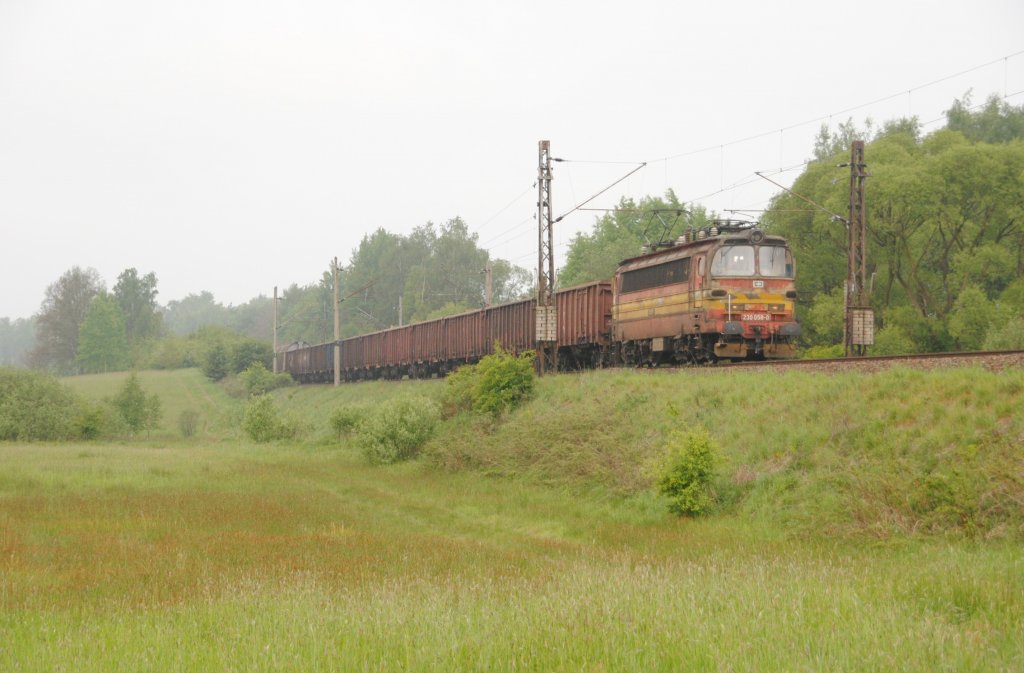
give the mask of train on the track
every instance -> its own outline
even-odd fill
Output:
[[[794,317],[795,293],[795,261],[784,239],[765,232],[752,223],[719,220],[711,226],[687,232],[674,241],[650,246],[639,256],[622,261],[612,278],[556,291],[558,368],[568,370],[617,365],[640,366],[791,358],[800,328]],[[490,354],[496,342],[507,351],[521,352],[535,348],[536,299],[526,299],[340,340],[340,369],[342,380],[425,378],[446,373]],[[296,345],[276,355],[278,368],[301,382],[328,382],[334,379],[334,341],[318,345]]]

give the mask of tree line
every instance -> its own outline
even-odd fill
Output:
[[[30,319],[0,319],[0,364],[26,365],[64,375],[124,370],[132,368],[171,368],[201,366],[215,379],[245,370],[252,362],[270,363],[270,346],[273,336],[273,299],[263,293],[238,306],[223,305],[208,290],[160,305],[156,273],[141,274],[135,267],[124,270],[109,291],[96,269],[74,266],[47,287],[39,312]],[[531,291],[532,273],[501,259],[492,260],[462,219],[457,217],[437,226],[428,222],[404,236],[379,229],[365,236],[339,272],[342,337],[482,307],[485,301],[485,270],[490,268],[494,304],[526,296]],[[287,286],[280,295],[278,339],[281,344],[297,341],[320,343],[333,339],[333,278],[328,268],[312,284]]]
[[[792,191],[822,206],[814,207],[790,192],[777,195],[763,218],[767,227],[787,238],[797,259],[805,346],[827,348],[841,340],[847,233],[844,224],[825,211],[845,214],[849,200],[848,173],[836,165],[849,160],[849,141],[862,138],[870,176],[867,181],[868,273],[872,281],[871,301],[879,321],[875,353],[1016,348],[1024,347],[1024,123],[1024,106],[1014,107],[993,96],[979,109],[972,108],[969,96],[955,102],[947,112],[947,127],[924,135],[916,118],[891,121],[876,129],[859,129],[848,123],[831,135],[826,128],[820,132],[813,159],[794,183]]]

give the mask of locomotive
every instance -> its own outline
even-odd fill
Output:
[[[558,369],[567,370],[617,365],[644,366],[679,363],[706,364],[723,359],[731,361],[792,358],[800,328],[794,317],[795,293],[795,261],[783,238],[767,234],[753,223],[722,220],[702,229],[688,231],[674,241],[649,246],[639,256],[622,261],[611,281],[596,281],[556,291]],[[536,300],[527,299],[340,340],[340,370],[343,380],[421,378],[439,376],[491,353],[496,343],[509,352],[523,352],[535,346]],[[277,354],[279,368],[301,382],[333,381],[335,342],[290,348]]]
[[[793,257],[783,238],[769,235],[751,223],[722,220],[705,229],[687,232],[674,242],[639,257],[623,261],[615,273],[611,323],[612,341],[622,362],[629,365],[672,363],[707,363],[722,359],[779,359],[795,357],[795,341],[801,329],[794,319],[794,306],[797,296],[794,284],[795,268]]]

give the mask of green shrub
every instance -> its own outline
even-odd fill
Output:
[[[213,381],[219,381],[226,377],[230,372],[230,357],[228,349],[223,342],[214,342],[204,354],[202,361],[202,371],[207,377]]]
[[[423,397],[390,399],[379,406],[359,424],[359,443],[365,456],[371,463],[380,464],[394,463],[415,457],[424,443],[430,438],[440,418],[440,410],[434,401]]]
[[[178,423],[179,429],[183,437],[187,438],[195,435],[198,429],[200,415],[197,411],[190,409],[186,409],[181,412],[179,416]]]
[[[657,481],[657,487],[660,493],[668,498],[670,511],[680,515],[695,516],[706,514],[710,509],[714,501],[714,493],[712,482],[714,476],[715,450],[708,432],[703,429],[684,433],[677,432],[672,435],[667,454],[660,468]]]
[[[366,410],[359,407],[350,406],[337,408],[330,416],[330,423],[331,427],[338,439],[342,438],[353,433],[366,416]]]
[[[230,363],[231,373],[241,373],[257,363],[261,365],[266,369],[271,364],[273,353],[271,344],[263,340],[242,337],[238,337],[230,346]]]
[[[868,348],[869,354],[880,356],[911,354],[917,352],[917,348],[911,338],[898,326],[886,325],[875,334],[874,345]]]
[[[1016,317],[1009,320],[1006,324],[1001,327],[993,329],[988,333],[983,345],[983,350],[1017,350],[1024,349],[1024,318]]]
[[[115,435],[124,429],[124,422],[112,407],[84,400],[79,406],[73,425],[74,434],[78,439],[91,440]]]
[[[446,410],[453,412],[471,409],[484,414],[497,416],[516,407],[532,395],[535,383],[534,363],[536,355],[531,351],[516,355],[502,349],[496,342],[493,354],[484,357],[475,365],[462,367],[449,376],[444,399]]]
[[[169,334],[153,344],[148,355],[140,366],[156,369],[171,370],[198,366],[202,361],[197,340]]]
[[[284,420],[268,394],[252,396],[244,413],[242,426],[247,435],[256,442],[265,442],[293,437],[295,433],[294,425]]]
[[[74,434],[74,420],[79,411],[77,397],[52,375],[7,367],[0,367],[0,440],[51,440],[66,439]]]
[[[120,416],[129,432],[135,434],[143,430],[151,430],[156,427],[162,415],[160,399],[156,394],[146,395],[142,388],[137,375],[133,372],[115,397],[111,400],[111,404]]]
[[[445,388],[442,398],[445,416],[453,416],[459,412],[472,410],[477,382],[477,371],[475,365],[464,365],[449,374],[446,379]]]
[[[843,344],[838,344],[829,346],[816,346],[808,348],[802,351],[801,357],[804,359],[827,359],[843,357],[845,350]]]
[[[261,395],[275,389],[291,385],[295,382],[288,373],[282,373],[274,374],[266,368],[262,362],[254,362],[238,375],[238,381],[245,396]]]

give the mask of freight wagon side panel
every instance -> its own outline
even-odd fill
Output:
[[[445,360],[456,362],[463,362],[477,359],[483,354],[485,346],[482,328],[483,322],[483,311],[475,311],[470,313],[461,314],[443,319],[444,356]]]
[[[392,338],[389,353],[389,358],[394,364],[403,366],[409,364],[411,360],[411,339],[412,329],[408,326],[403,326],[390,331]]]
[[[558,315],[557,342],[559,347],[573,346],[589,344],[608,345],[610,338],[610,320],[612,305],[612,291],[610,282],[602,281],[565,289],[558,292],[555,296]]]
[[[517,353],[535,348],[535,308],[536,304],[535,300],[530,299],[492,307],[485,310],[486,334],[486,341],[483,352],[488,354],[493,351],[493,345],[495,341],[501,344],[502,348],[508,351]]]
[[[443,359],[442,320],[434,320],[426,322],[412,325],[410,335],[411,343],[412,359],[417,362],[432,363]]]

